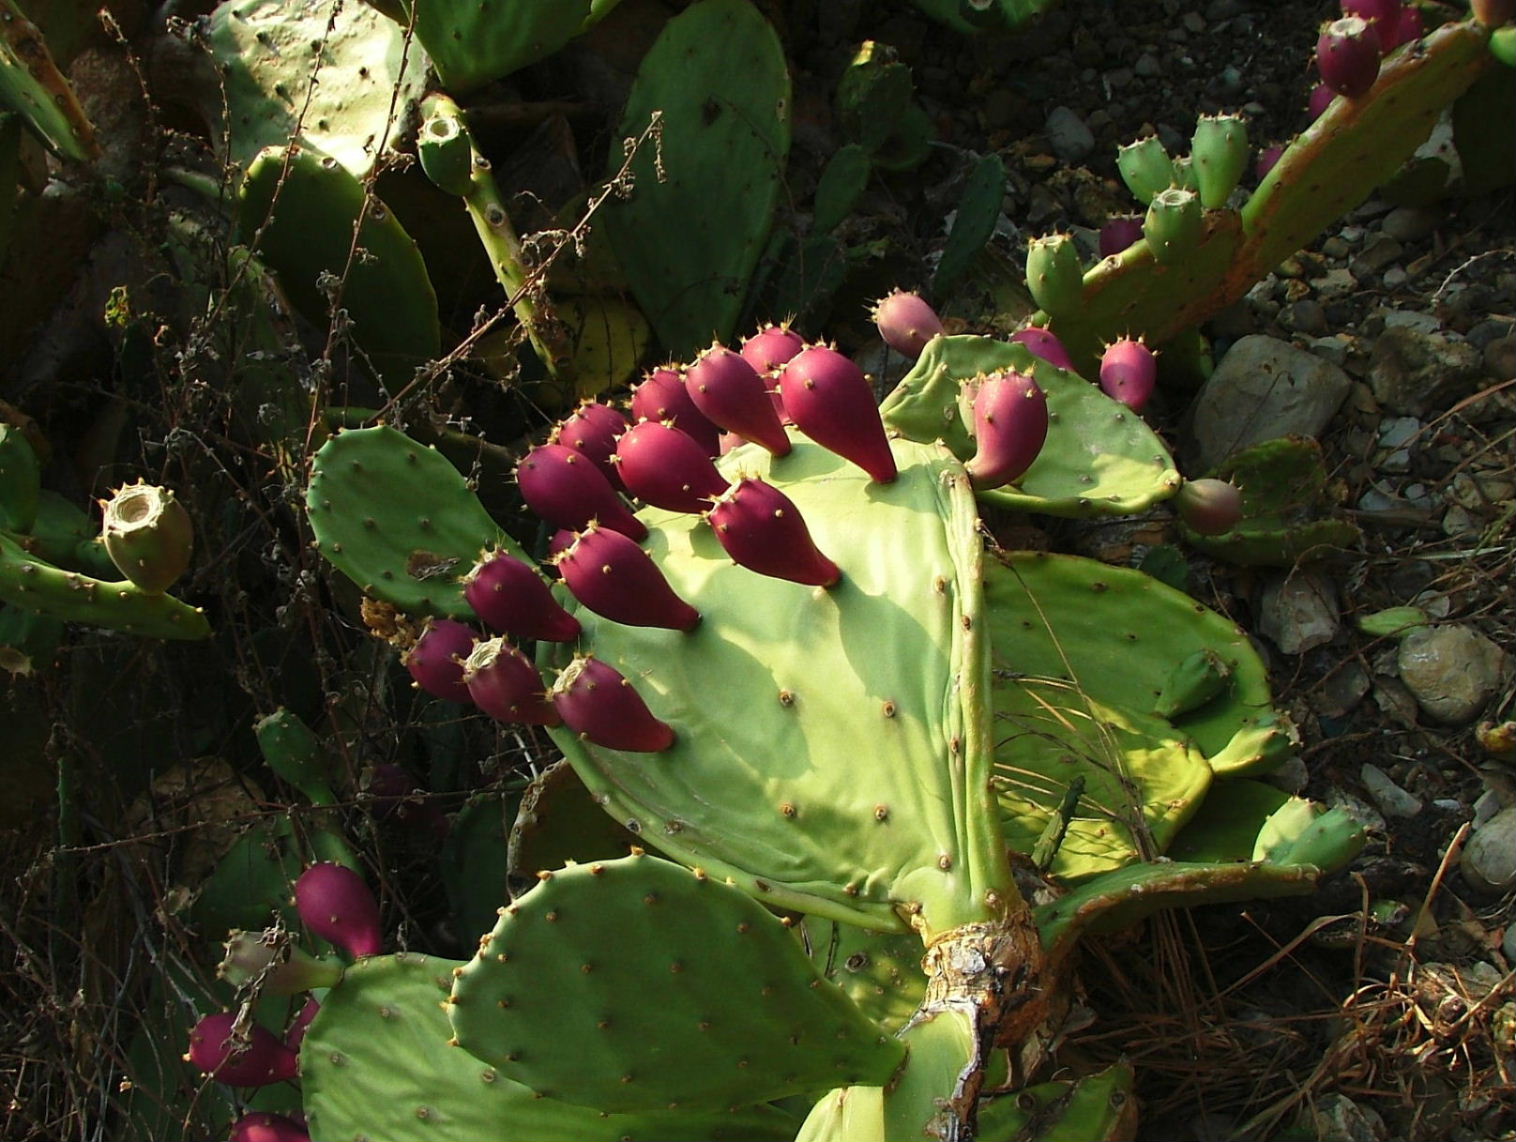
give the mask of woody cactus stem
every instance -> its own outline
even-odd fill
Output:
[[[417,140],[423,168],[440,190],[461,196],[497,277],[531,345],[550,375],[559,380],[569,381],[573,358],[565,327],[555,320],[531,288],[531,272],[523,261],[521,244],[515,233],[491,169],[490,161],[476,148],[461,108],[445,94],[435,93],[422,102],[423,123]]]

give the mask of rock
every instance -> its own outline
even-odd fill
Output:
[[[1050,145],[1056,155],[1066,163],[1075,164],[1081,162],[1093,152],[1095,140],[1090,129],[1079,115],[1065,106],[1057,106],[1048,116],[1045,129]]]
[[[1380,403],[1393,412],[1421,416],[1440,410],[1477,390],[1484,382],[1481,354],[1465,341],[1405,328],[1388,325],[1377,341],[1370,359],[1369,382]]]
[[[1299,654],[1331,641],[1339,628],[1339,617],[1331,581],[1317,572],[1293,571],[1271,579],[1263,589],[1260,601],[1260,630],[1286,654]]]
[[[1350,391],[1351,381],[1344,371],[1308,352],[1266,335],[1250,335],[1237,340],[1199,392],[1192,415],[1192,433],[1202,469],[1210,469],[1234,452],[1260,442],[1294,434],[1316,437],[1324,430]]]
[[[1509,807],[1500,811],[1475,830],[1463,850],[1460,865],[1464,878],[1477,890],[1495,895],[1503,894],[1516,884],[1516,807]]]
[[[1310,1101],[1308,1128],[1313,1132],[1309,1135],[1321,1142],[1382,1142],[1390,1136],[1381,1116],[1371,1107],[1359,1105],[1345,1095],[1333,1092],[1316,1096]]]
[[[1482,357],[1485,369],[1489,376],[1498,381],[1504,381],[1516,378],[1516,336],[1505,336],[1490,342],[1485,346]]]
[[[1420,800],[1402,788],[1378,767],[1365,762],[1360,771],[1360,778],[1366,790],[1382,813],[1388,818],[1412,818],[1421,813],[1423,806]]]
[[[1351,262],[1349,268],[1356,279],[1365,280],[1394,263],[1404,253],[1404,248],[1400,242],[1388,235],[1381,235],[1368,246]]]
[[[1512,673],[1512,659],[1502,648],[1468,625],[1458,624],[1414,629],[1400,644],[1397,660],[1400,677],[1426,715],[1446,724],[1461,725],[1471,722],[1490,699],[1500,690]]]
[[[1427,207],[1403,206],[1390,211],[1381,223],[1384,234],[1403,243],[1414,242],[1430,235],[1443,220],[1443,211]]]
[[[1382,322],[1382,329],[1412,329],[1422,333],[1431,334],[1437,333],[1443,328],[1436,315],[1409,310],[1390,310],[1381,312]]]
[[[1372,683],[1367,671],[1357,660],[1349,658],[1339,667],[1326,676],[1309,696],[1312,706],[1319,715],[1338,719],[1357,706],[1370,690]]]

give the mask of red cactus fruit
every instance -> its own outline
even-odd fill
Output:
[[[320,1003],[313,996],[308,999],[286,1029],[284,1040],[286,1047],[298,1053],[308,1028],[320,1010]]]
[[[1382,25],[1380,29],[1382,50],[1386,54],[1405,44],[1421,38],[1425,30],[1422,14],[1419,8],[1408,5],[1399,10],[1393,23],[1389,25]]]
[[[546,688],[534,664],[517,648],[499,637],[479,642],[464,664],[464,680],[475,703],[490,716],[501,722],[556,726],[561,720],[546,696]]]
[[[1099,368],[1099,386],[1105,394],[1138,412],[1145,407],[1156,386],[1157,367],[1155,354],[1141,340],[1121,339],[1109,345],[1104,352]]]
[[[1186,525],[1199,534],[1208,536],[1222,534],[1233,529],[1243,518],[1241,491],[1233,484],[1215,478],[1203,478],[1184,482],[1175,498],[1176,509]]]
[[[614,486],[618,485],[619,478],[611,458],[614,453],[617,438],[630,427],[629,420],[618,410],[604,403],[585,401],[556,428],[553,439],[581,452],[592,459]]]
[[[1009,341],[1024,344],[1037,357],[1057,367],[1071,371],[1076,371],[1074,363],[1062,343],[1055,335],[1043,328],[1033,326],[1018,331],[1010,335]]]
[[[531,510],[556,527],[578,530],[592,519],[639,542],[647,536],[646,528],[631,512],[596,465],[580,452],[563,444],[546,444],[533,449],[518,466],[517,477],[522,495]]]
[[[1402,0],[1341,0],[1340,7],[1343,17],[1356,16],[1376,26],[1383,39],[1386,28],[1394,25],[1402,8]]]
[[[362,788],[368,797],[372,816],[378,821],[394,820],[409,829],[441,840],[447,836],[451,826],[448,818],[436,803],[412,795],[425,793],[404,768],[393,763],[381,762],[375,764]]]
[[[673,368],[660,368],[652,371],[633,392],[631,405],[634,419],[670,423],[695,439],[709,457],[718,455],[720,429],[701,412],[689,395],[685,382]]]
[[[598,615],[626,625],[656,627],[689,631],[700,622],[700,613],[677,595],[646,551],[620,533],[592,525],[583,530],[570,548],[554,559],[569,589],[580,602]]]
[[[304,1127],[293,1119],[272,1112],[251,1112],[238,1119],[231,1128],[228,1142],[310,1142],[310,1135]]]
[[[612,749],[636,752],[657,752],[670,748],[675,738],[674,729],[654,716],[626,678],[605,662],[589,656],[577,656],[562,672],[552,688],[551,698],[565,725],[591,742]]]
[[[1142,218],[1135,215],[1120,215],[1108,219],[1099,232],[1099,254],[1102,258],[1118,255],[1133,245],[1144,236]]]
[[[556,556],[571,547],[577,537],[577,532],[572,529],[566,529],[560,528],[550,537],[547,549],[548,560],[550,561]]]
[[[862,370],[841,352],[824,346],[813,346],[801,352],[787,364],[780,380],[781,396],[794,424],[817,443],[863,468],[875,482],[890,483],[897,477],[897,468],[871,386]]]
[[[993,375],[979,382],[973,405],[977,451],[965,466],[976,489],[993,488],[1017,480],[1034,462],[1045,441],[1049,424],[1049,415],[1045,395],[1032,376],[1012,372]]]
[[[1307,112],[1312,122],[1321,117],[1336,98],[1337,94],[1329,85],[1323,82],[1316,85],[1312,90],[1308,98]]]
[[[841,579],[841,570],[817,548],[797,507],[787,496],[763,480],[751,476],[740,481],[718,501],[707,516],[718,540],[736,564],[761,574],[812,586],[831,587]]]
[[[648,504],[672,511],[698,513],[708,509],[710,501],[726,489],[728,482],[720,475],[707,452],[692,437],[670,424],[648,420],[641,422],[622,436],[617,444],[617,463],[628,491]]]
[[[351,868],[331,862],[321,862],[308,867],[296,882],[294,894],[297,912],[305,926],[314,934],[331,942],[355,958],[377,955],[382,951],[382,931],[378,903],[363,877]]]
[[[744,340],[739,353],[761,375],[769,374],[782,367],[805,347],[804,339],[787,325],[767,325],[752,337]]]
[[[219,1013],[203,1017],[191,1031],[186,1060],[216,1080],[234,1087],[257,1087],[294,1078],[297,1072],[297,1056],[267,1028],[255,1023],[249,1024],[244,1031],[238,1032],[236,1014]]]
[[[697,407],[712,422],[765,448],[777,457],[787,455],[792,447],[763,380],[747,360],[715,342],[686,371],[686,386]]]
[[[1381,51],[1381,38],[1374,25],[1357,16],[1348,16],[1324,25],[1317,43],[1317,63],[1322,80],[1334,91],[1348,98],[1356,98],[1366,93],[1372,86],[1378,75]]]
[[[1274,144],[1261,150],[1255,162],[1255,176],[1261,182],[1270,172],[1282,156],[1285,149],[1283,145]]]
[[[421,635],[401,659],[418,686],[435,697],[466,704],[470,699],[462,681],[461,659],[470,653],[476,637],[474,630],[466,624],[451,619],[429,619]]]
[[[883,340],[898,353],[912,359],[918,358],[930,340],[944,332],[943,324],[934,309],[917,294],[896,289],[874,305],[872,316]]]
[[[465,599],[482,620],[494,631],[518,638],[560,642],[572,641],[580,635],[580,623],[555,600],[547,581],[534,568],[502,551],[487,552],[463,580]]]

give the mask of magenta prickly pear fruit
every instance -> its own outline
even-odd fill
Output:
[[[231,1013],[219,1013],[203,1017],[191,1031],[186,1060],[216,1080],[234,1087],[258,1087],[295,1078],[297,1071],[297,1055],[264,1026],[254,1023],[239,1031],[236,1016]]]
[[[768,375],[781,368],[805,347],[805,340],[786,324],[780,325],[767,325],[752,337],[744,340],[739,354],[761,375]]]
[[[701,412],[689,395],[685,382],[673,368],[658,368],[648,374],[643,383],[634,390],[631,404],[634,421],[645,420],[670,423],[696,440],[709,457],[718,456],[720,429]]]
[[[1359,16],[1347,16],[1325,25],[1317,42],[1317,62],[1322,81],[1335,92],[1348,98],[1358,98],[1369,90],[1378,76],[1381,52],[1381,37],[1373,25]]]
[[[1421,38],[1425,30],[1422,14],[1418,7],[1407,5],[1399,10],[1392,25],[1382,25],[1380,30],[1382,51],[1386,54],[1405,44]]]
[[[1099,386],[1106,395],[1139,412],[1146,405],[1156,386],[1157,373],[1156,356],[1141,340],[1121,339],[1107,346],[1099,367]]]
[[[561,721],[554,707],[546,698],[546,688],[534,664],[517,648],[499,637],[479,642],[464,664],[464,681],[476,705],[500,722],[555,726]]]
[[[1359,17],[1374,27],[1382,42],[1386,39],[1387,33],[1395,27],[1400,13],[1403,7],[1402,0],[1341,0],[1340,8],[1343,17]],[[1384,47],[1386,52],[1391,49]]]
[[[670,424],[648,420],[642,422],[621,436],[617,446],[617,463],[628,492],[649,504],[671,511],[697,513],[707,510],[711,501],[728,487],[728,482],[720,475],[707,452],[692,437]]]
[[[904,356],[913,359],[918,358],[928,342],[934,337],[944,333],[944,327],[936,311],[917,294],[896,289],[875,304],[872,315],[881,336],[888,346]]]
[[[1255,162],[1255,176],[1260,182],[1265,178],[1282,156],[1285,149],[1282,145],[1275,144],[1261,150]]]
[[[631,426],[622,412],[602,403],[585,401],[557,427],[553,439],[557,442],[576,449],[592,459],[614,486],[619,480],[612,460],[617,438]]]
[[[585,526],[592,519],[637,541],[647,538],[646,528],[629,510],[598,466],[583,454],[564,444],[546,444],[534,448],[518,466],[517,477],[522,495],[531,510],[556,527],[577,530]]]
[[[615,531],[592,525],[581,532],[573,545],[554,559],[573,596],[596,614],[621,624],[691,631],[700,621],[700,614],[674,592],[649,555],[633,541]]]
[[[466,688],[463,684],[461,660],[471,652],[476,636],[472,628],[463,623],[448,619],[430,619],[416,642],[404,655],[402,661],[418,686],[433,696],[465,704],[470,701]]]
[[[842,353],[824,346],[813,346],[801,352],[787,364],[780,380],[780,392],[792,422],[817,443],[861,467],[878,483],[890,483],[897,477],[897,468],[871,387],[863,371]]]
[[[1336,98],[1337,94],[1330,86],[1323,82],[1316,85],[1312,90],[1308,98],[1307,113],[1313,122],[1323,114]]]
[[[715,342],[686,371],[686,386],[696,405],[707,418],[721,427],[765,448],[777,457],[787,455],[792,447],[764,382],[748,360]]]
[[[1199,534],[1208,536],[1219,535],[1231,530],[1241,521],[1243,514],[1241,491],[1234,485],[1218,479],[1203,478],[1184,482],[1175,498],[1175,506],[1186,525]]]
[[[310,1142],[310,1136],[306,1129],[293,1119],[272,1112],[253,1112],[240,1117],[231,1128],[228,1142]]]
[[[102,540],[107,552],[121,574],[144,592],[162,593],[175,583],[188,567],[193,547],[193,527],[187,511],[170,490],[140,482],[117,490],[109,501],[103,501],[104,513]]]
[[[807,585],[830,588],[840,580],[841,573],[836,564],[819,551],[800,512],[793,502],[776,488],[757,477],[742,478],[713,508],[707,516],[719,542],[735,563],[754,572]]]
[[[494,631],[518,638],[559,642],[574,641],[580,634],[579,622],[556,601],[547,582],[534,568],[502,551],[488,552],[463,579],[465,599],[482,620]]]
[[[547,549],[547,555],[549,561],[573,545],[577,537],[577,531],[570,529],[559,528],[550,538]]]
[[[589,656],[577,656],[560,674],[549,694],[565,725],[588,740],[606,748],[635,752],[657,752],[670,748],[676,734],[670,726],[656,718],[626,678],[605,662]]]
[[[1142,219],[1135,215],[1122,215],[1110,218],[1101,228],[1098,240],[1098,250],[1102,258],[1118,255],[1143,238]]]
[[[378,903],[363,877],[351,868],[330,861],[310,865],[296,882],[294,893],[296,909],[302,921],[311,932],[339,947],[355,958],[377,955],[382,951],[382,931]]]
[[[320,1002],[313,996],[308,998],[287,1028],[284,1037],[284,1043],[289,1049],[298,1053],[310,1025],[320,1010]],[[332,984],[325,986],[336,986]]]
[[[1045,441],[1049,424],[1049,416],[1045,394],[1032,377],[1015,372],[995,374],[980,381],[972,404],[977,451],[965,466],[976,489],[994,488],[1018,479],[1035,461]]]
[[[1024,344],[1033,355],[1059,368],[1071,371],[1076,371],[1072,358],[1056,335],[1041,327],[1032,326],[1012,333],[1008,339],[1013,342]]]

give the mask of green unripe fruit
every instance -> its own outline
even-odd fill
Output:
[[[417,148],[423,170],[429,179],[442,191],[462,197],[468,194],[472,186],[473,147],[471,138],[461,118],[438,107],[432,116],[423,123],[417,136]]]
[[[1172,185],[1174,180],[1173,163],[1157,136],[1149,136],[1118,148],[1117,166],[1122,178],[1133,195],[1144,204],[1150,203],[1155,196]]]
[[[1202,206],[1207,209],[1222,208],[1238,184],[1247,165],[1249,150],[1246,127],[1241,116],[1237,115],[1200,116],[1192,140],[1192,171],[1197,183]]]
[[[193,527],[188,513],[169,490],[139,482],[119,489],[105,505],[102,538],[108,553],[119,571],[138,588],[148,593],[161,593],[178,580],[188,566],[193,546]]]
[[[297,788],[315,804],[332,804],[335,798],[329,786],[319,741],[314,732],[303,720],[289,710],[282,709],[256,722],[254,731],[261,752],[268,766],[281,778]]]
[[[37,456],[20,427],[0,422],[0,527],[17,532],[29,532],[37,518],[40,484],[40,470]]]
[[[1034,300],[1047,313],[1054,317],[1074,317],[1083,309],[1083,269],[1076,244],[1071,236],[1059,234],[1035,239],[1029,245],[1027,257],[1027,285]]]
[[[1153,252],[1154,260],[1163,265],[1171,265],[1180,262],[1198,247],[1203,231],[1203,213],[1199,197],[1194,191],[1175,187],[1163,191],[1154,197],[1144,221],[1144,235]]]
[[[1193,191],[1198,191],[1199,187],[1196,171],[1192,157],[1187,155],[1175,158],[1172,165],[1172,187]]]

